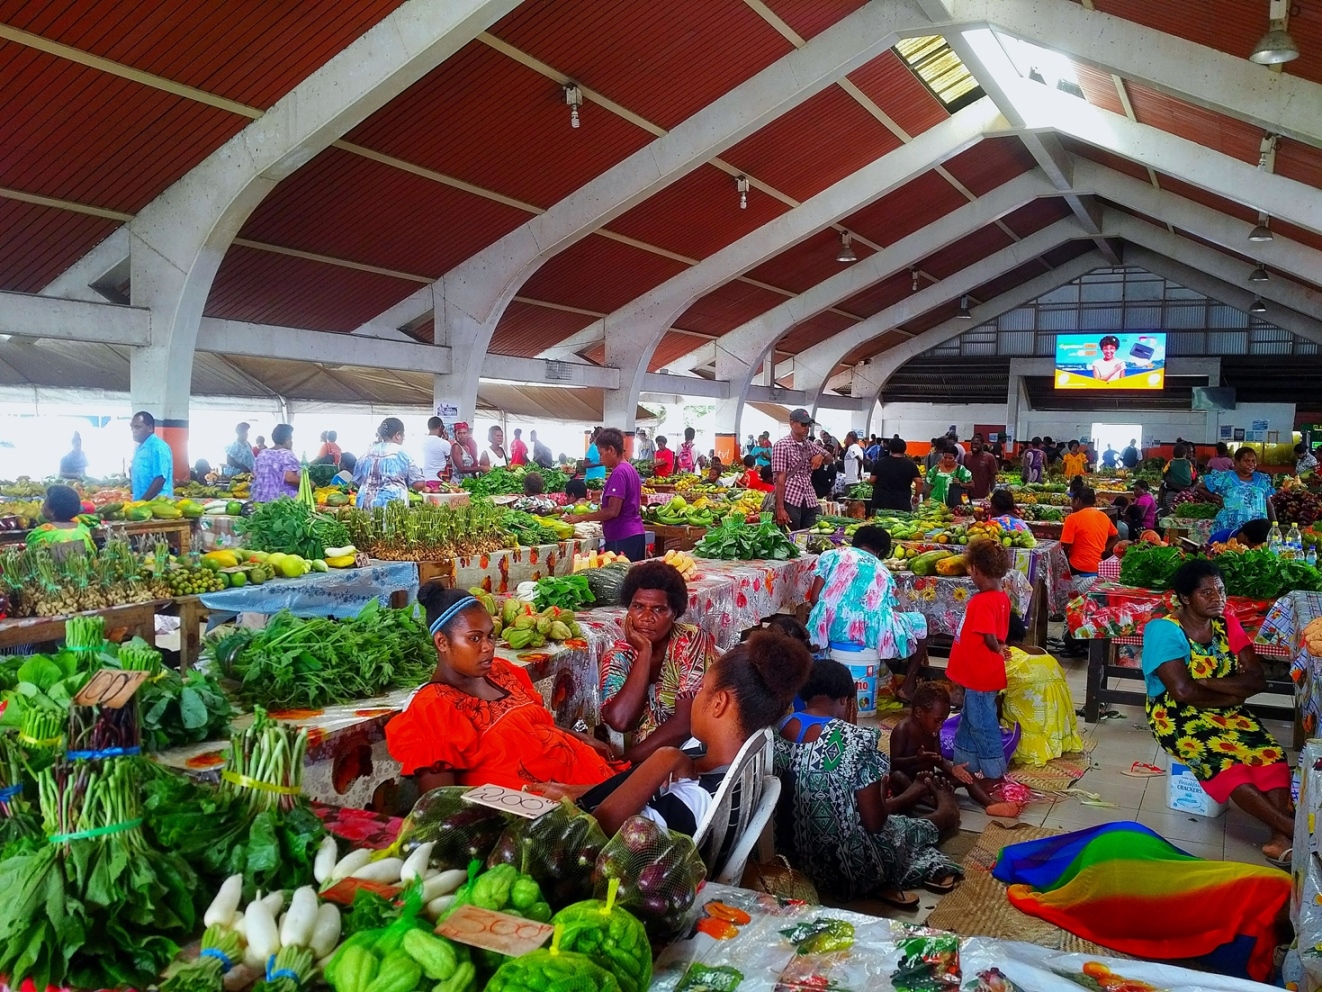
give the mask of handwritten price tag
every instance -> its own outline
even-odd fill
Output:
[[[528,953],[540,947],[554,931],[554,926],[488,910],[468,903],[453,911],[436,929],[436,933],[451,940],[513,957]]]
[[[86,685],[73,699],[73,704],[81,706],[103,706],[109,709],[119,709],[129,702],[143,682],[147,680],[149,673],[145,671],[131,671],[103,668],[95,673]]]
[[[507,813],[530,819],[535,819],[550,811],[559,807],[559,803],[539,796],[496,785],[484,785],[469,790],[463,797],[466,801],[486,806]]]
[[[357,878],[345,878],[340,880],[320,895],[321,900],[337,903],[344,906],[351,906],[358,891],[365,890],[392,902],[401,891],[401,887]]]

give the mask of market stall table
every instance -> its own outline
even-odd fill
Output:
[[[1158,521],[1158,529],[1163,535],[1167,543],[1172,543],[1181,538],[1186,538],[1195,542],[1200,545],[1208,544],[1211,535],[1216,528],[1212,519],[1193,519],[1168,516]]]
[[[902,612],[919,612],[927,619],[928,635],[953,637],[957,634],[965,614],[967,601],[977,591],[972,579],[966,576],[918,576],[911,572],[894,572],[893,577],[897,601]],[[1015,610],[1023,617],[1030,617],[1033,604],[1034,587],[1023,572],[1012,570],[1006,576],[1005,589]],[[1029,625],[1030,643],[1032,643],[1033,627]]]
[[[654,554],[659,557],[669,550],[684,551],[691,551],[707,533],[708,527],[681,525],[667,525],[650,523],[646,525],[654,536]]]
[[[136,635],[155,645],[155,614],[170,604],[171,600],[152,600],[145,602],[115,606],[68,615],[49,617],[26,617],[0,620],[0,651],[26,645],[63,640],[67,621],[72,617],[102,617],[105,621],[105,630],[108,637],[124,630],[129,637]]]
[[[145,538],[153,536],[164,538],[174,554],[187,554],[192,548],[192,535],[197,523],[196,519],[180,518],[178,519],[156,519],[141,521],[103,521],[98,528],[104,533],[107,539],[116,538],[126,538],[136,546]]]

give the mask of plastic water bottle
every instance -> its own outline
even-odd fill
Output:
[[[1284,543],[1281,531],[1278,522],[1273,522],[1269,531],[1268,540],[1268,548],[1273,554],[1280,555],[1283,550]]]
[[[1286,544],[1291,557],[1298,559],[1303,559],[1303,545],[1301,533],[1297,523],[1292,523],[1286,536]]]
[[[1317,565],[1317,552],[1315,544],[1310,544],[1305,559],[1307,564],[1316,567]]]

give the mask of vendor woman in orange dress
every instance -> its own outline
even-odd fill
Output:
[[[415,776],[421,793],[442,786],[495,784],[515,789],[536,783],[555,782],[595,785],[628,766],[608,761],[605,745],[557,726],[525,670],[495,656],[492,619],[480,602],[467,593],[428,582],[418,593],[439,659],[431,680],[416,693],[404,712],[387,723],[386,736],[390,755],[400,762],[404,776]]]

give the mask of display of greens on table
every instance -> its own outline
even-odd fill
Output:
[[[235,530],[243,536],[245,549],[293,554],[309,559],[324,559],[326,547],[340,547],[351,543],[349,534],[343,525],[333,517],[317,513],[304,502],[284,497],[273,501],[257,504],[250,515],[235,522]]]
[[[1223,577],[1227,595],[1262,600],[1274,600],[1291,591],[1322,591],[1322,571],[1299,560],[1279,557],[1264,547],[1240,552],[1227,552],[1216,556],[1214,560]],[[1120,581],[1123,585],[1154,590],[1168,590],[1174,573],[1187,558],[1179,548],[1156,545],[1136,544],[1129,547],[1121,561]]]
[[[1124,585],[1137,588],[1161,590],[1168,589],[1172,575],[1185,560],[1186,556],[1180,548],[1148,544],[1131,544],[1121,560],[1120,581]]]
[[[504,495],[521,495],[523,491],[523,480],[529,472],[535,472],[543,478],[543,492],[563,492],[569,477],[563,472],[556,469],[547,469],[534,466],[530,468],[520,466],[513,468],[494,467],[487,473],[466,478],[460,483],[463,489],[475,495],[483,496]]]
[[[1172,516],[1178,519],[1214,519],[1222,508],[1217,504],[1209,503],[1189,502],[1180,504],[1173,509]]]
[[[543,611],[551,607],[558,607],[564,610],[575,611],[591,606],[597,600],[585,575],[581,573],[560,577],[545,577],[536,582],[533,603],[538,611]]]
[[[426,682],[436,666],[436,653],[424,622],[416,613],[416,606],[398,610],[382,606],[374,598],[354,617],[344,619],[300,618],[285,610],[272,616],[262,630],[241,629],[207,639],[206,652],[226,675],[239,683],[236,694],[244,703],[261,703],[272,708],[314,708],[368,698],[395,687],[415,687]]]
[[[757,525],[750,525],[738,516],[727,516],[698,542],[693,551],[696,557],[730,560],[748,560],[765,559],[784,560],[798,557],[801,550],[777,527],[771,514],[763,513]]]
[[[847,493],[847,498],[854,500],[871,500],[873,496],[873,486],[869,483],[859,483],[851,486]]]

